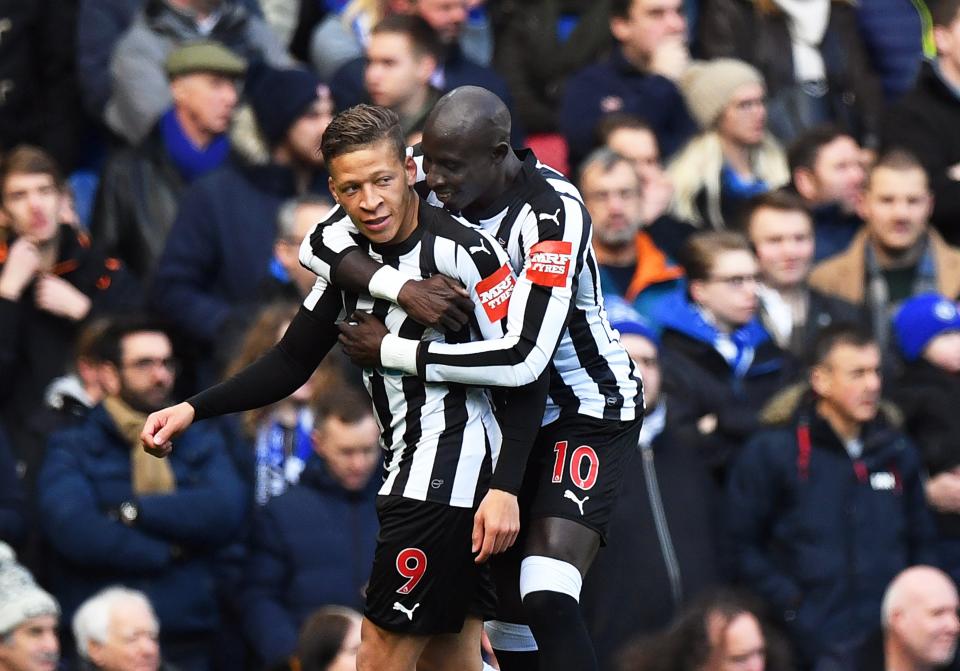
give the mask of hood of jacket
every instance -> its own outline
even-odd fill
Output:
[[[697,308],[688,300],[682,292],[679,292],[667,300],[659,312],[658,316],[664,330],[669,329],[683,334],[697,341],[713,347],[720,333],[716,327],[708,322]],[[728,336],[740,348],[749,347],[756,348],[771,339],[758,319],[754,319]]]

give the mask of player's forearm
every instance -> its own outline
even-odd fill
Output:
[[[549,390],[549,374],[545,372],[532,383],[518,388],[498,390],[496,394],[497,417],[501,427],[502,439],[499,457],[489,487],[517,494],[521,488],[529,455],[540,428],[543,413]]]
[[[375,297],[390,300],[388,296],[383,295],[385,291],[394,295],[399,291],[399,287],[407,278],[398,271],[372,259],[369,255],[359,248],[354,248],[342,257],[332,269],[332,281],[338,287],[346,291],[362,295],[368,293]]]

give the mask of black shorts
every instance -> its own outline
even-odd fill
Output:
[[[364,615],[377,626],[392,632],[422,635],[460,633],[468,614],[488,620],[496,611],[496,596],[488,566],[475,564],[471,546],[474,510],[392,496],[379,496],[376,503],[380,526],[371,576],[368,587]]]
[[[636,453],[642,418],[626,422],[596,419],[577,415],[561,418],[541,428],[526,471],[524,487],[520,495],[526,518],[558,517],[572,520],[596,531],[605,545],[609,520],[620,491],[622,476],[629,459]]]

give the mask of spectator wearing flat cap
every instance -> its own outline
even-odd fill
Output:
[[[956,582],[960,577],[960,447],[956,438],[960,433],[960,416],[957,412],[956,399],[960,397],[960,314],[954,301],[936,293],[925,293],[907,300],[893,317],[893,331],[896,344],[904,362],[903,371],[887,393],[904,413],[905,429],[917,444],[929,475],[926,485],[927,499],[937,514],[938,542],[941,565]]]
[[[151,276],[174,219],[181,194],[186,186],[225,163],[231,146],[227,134],[238,99],[238,82],[247,69],[245,61],[217,42],[199,41],[179,48],[171,53],[165,64],[173,104],[138,146],[121,148],[111,158],[104,169],[94,215],[93,228],[95,238],[110,254],[123,260],[132,271],[145,280]]]
[[[29,571],[17,562],[15,554],[7,544],[0,542],[0,671],[55,671],[58,667],[60,652],[57,631],[60,614],[59,606],[52,596],[38,587]]]
[[[333,113],[329,91],[312,73],[296,69],[281,70],[259,65],[249,71],[245,91],[251,103],[256,128],[250,127],[248,114],[238,114],[237,126],[241,129],[233,133],[234,151],[225,166],[196,181],[183,194],[178,212],[155,275],[150,298],[156,310],[200,347],[200,356],[205,359],[222,336],[222,328],[233,310],[244,309],[244,305],[255,297],[257,288],[268,274],[276,232],[277,212],[284,201],[300,194],[327,194],[327,175],[317,148]]]
[[[674,185],[673,216],[701,228],[723,229],[733,224],[742,205],[750,198],[785,184],[790,179],[786,157],[781,147],[767,129],[764,79],[757,69],[742,61],[726,58],[692,64],[683,75],[680,85],[689,110],[702,129],[669,164],[667,172]]]
[[[147,0],[131,26],[117,44],[111,62],[112,92],[104,111],[104,121],[110,129],[129,143],[136,143],[143,139],[172,102],[164,70],[167,57],[178,47],[200,39],[218,40],[233,52],[251,62],[263,62],[279,67],[288,66],[293,62],[263,18],[253,15],[241,0]]]

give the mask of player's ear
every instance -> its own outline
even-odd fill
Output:
[[[493,148],[492,155],[493,161],[498,164],[502,162],[507,156],[511,148],[508,142],[500,142]]]
[[[331,175],[328,179],[328,188],[331,195],[336,203],[339,204],[338,196],[335,188],[335,184]]]
[[[410,155],[406,155],[404,161],[404,167],[406,174],[408,186],[414,186],[416,183],[418,170],[414,158]]]

